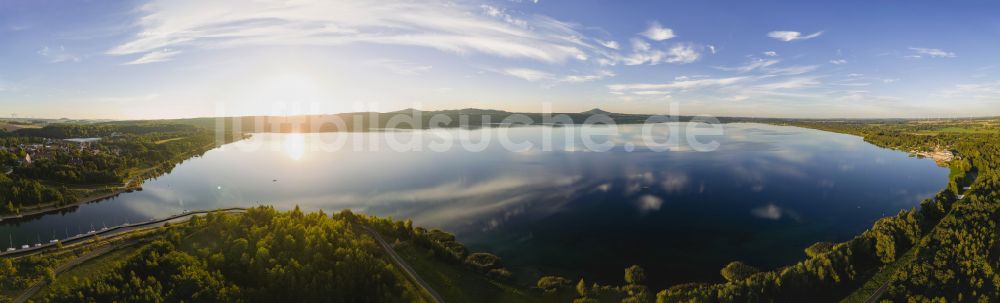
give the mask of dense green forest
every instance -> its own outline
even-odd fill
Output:
[[[258,207],[241,214],[209,214],[171,227],[129,257],[117,261],[98,275],[69,283],[53,285],[39,301],[44,302],[298,302],[413,302],[430,301],[426,294],[397,269],[373,238],[358,227],[367,226],[388,237],[408,242],[427,252],[429,257],[498,281],[507,279],[510,273],[500,265],[500,258],[491,254],[470,252],[451,235],[441,231],[413,227],[411,223],[355,214],[345,211],[331,216],[320,212],[306,214],[297,209],[281,213],[269,207]],[[39,257],[18,259],[8,267],[0,266],[6,281],[17,281],[24,288],[30,280],[17,275],[19,267],[26,276],[44,276],[55,262]]]
[[[297,210],[282,214],[270,208],[256,208],[242,215],[210,215],[190,221],[185,227],[169,231],[163,238],[143,247],[137,254],[116,264],[110,273],[72,285],[58,285],[42,302],[177,302],[182,301],[205,302],[309,302],[420,301],[421,295],[388,262],[373,239],[358,233],[349,221],[330,217],[322,213],[304,214]]]
[[[137,187],[146,179],[169,171],[177,164],[217,146],[215,132],[190,125],[160,123],[156,122],[115,122],[92,124],[51,124],[41,128],[26,128],[11,132],[0,133],[0,167],[5,171],[0,176],[0,214],[19,214],[23,209],[54,208],[75,203],[82,199]],[[64,140],[71,138],[96,138],[85,142],[75,142]]]

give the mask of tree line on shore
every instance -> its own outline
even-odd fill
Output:
[[[791,265],[764,271],[736,260],[719,270],[726,283],[685,283],[657,292],[655,297],[629,280],[627,269],[625,286],[587,285],[582,278],[574,285],[570,279],[556,276],[545,276],[538,280],[537,287],[579,302],[809,302],[838,301],[856,290],[882,268],[902,261],[887,282],[888,290],[883,299],[895,302],[1000,302],[1000,273],[996,272],[1000,264],[1000,193],[1000,134],[995,127],[996,123],[972,126],[965,122],[931,125],[896,121],[892,123],[854,122],[849,123],[785,121],[784,124],[857,135],[875,145],[909,151],[925,151],[946,148],[958,155],[949,164],[950,173],[947,186],[932,198],[922,201],[919,206],[876,221],[871,228],[850,240],[839,243],[817,243],[805,249],[806,259]],[[987,129],[990,131],[929,132],[943,127]],[[908,251],[915,257],[902,259]]]
[[[356,214],[346,211],[331,216],[322,212],[304,213],[297,208],[287,212],[279,212],[270,207],[257,207],[239,215],[223,214],[209,214],[172,227],[158,239],[144,246],[131,256],[115,262],[111,269],[81,280],[54,286],[39,302],[281,302],[412,302],[427,301],[426,296],[395,267],[386,253],[373,238],[358,226],[366,225],[391,238],[403,238],[435,252],[434,257],[501,279],[510,274],[500,264],[500,258],[490,254],[470,252],[450,235],[441,231],[413,227],[412,223]]]

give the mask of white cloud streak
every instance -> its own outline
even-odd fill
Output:
[[[641,90],[643,91],[633,91],[632,94],[637,95],[667,95],[671,93],[668,91],[647,90]]]
[[[799,40],[803,40],[810,39],[818,37],[824,33],[822,31],[814,33],[809,35],[803,36],[802,33],[795,31],[772,31],[767,34],[767,36],[778,40],[787,42]]]
[[[934,58],[953,58],[957,57],[955,53],[945,51],[940,49],[932,48],[926,48],[913,47],[909,48],[917,54],[907,57],[918,58],[925,55]]]
[[[606,70],[601,70],[591,74],[580,74],[560,76],[548,72],[527,68],[508,68],[501,71],[501,73],[528,81],[535,82],[547,82],[552,84],[557,83],[576,83],[589,82],[615,76],[613,72]]]
[[[73,54],[67,51],[64,46],[61,46],[52,48],[45,46],[36,53],[46,58],[50,63],[73,62],[80,62],[80,57]]]
[[[532,81],[532,82],[544,80],[551,80],[556,79],[554,75],[550,73],[538,70],[525,68],[510,68],[502,71],[507,75],[515,77],[528,81]]]
[[[759,69],[768,67],[775,64],[779,63],[781,61],[774,59],[766,60],[760,59],[756,59],[742,66],[732,67],[718,67],[718,69],[728,71],[748,72]]]
[[[699,88],[723,86],[734,84],[747,80],[750,77],[730,77],[728,78],[687,80],[658,84],[643,83],[621,84],[613,84],[608,86],[608,89],[612,91],[639,91],[662,90],[669,90],[673,89],[686,90],[699,89]]]
[[[139,58],[135,60],[125,63],[127,65],[133,65],[153,63],[167,61],[174,57],[182,52],[174,50],[166,49],[161,50],[157,50],[149,52],[145,54]]]
[[[813,77],[795,77],[797,78],[792,78],[781,81],[758,85],[755,88],[766,90],[796,89],[800,88],[816,86],[821,83]]]
[[[398,75],[409,76],[417,76],[425,74],[431,70],[434,67],[430,65],[424,65],[400,60],[386,59],[378,59],[366,62],[366,65],[387,70]]]
[[[616,50],[620,49],[620,44],[617,42],[612,40],[606,41],[601,40],[597,40],[599,44],[600,44],[605,47]]]
[[[459,54],[480,53],[509,58],[524,58],[550,63],[559,63],[568,60],[587,60],[593,56],[587,54],[598,46],[585,42],[584,35],[577,31],[577,25],[538,15],[516,18],[505,10],[490,6],[476,7],[451,3],[425,3],[367,0],[345,1],[288,1],[270,0],[254,1],[232,0],[209,1],[193,0],[154,0],[139,9],[142,16],[137,25],[141,31],[128,41],[109,49],[107,53],[113,55],[145,54],[161,61],[169,59],[161,50],[166,48],[183,49],[187,47],[211,49],[248,45],[341,45],[359,43],[400,45],[426,47]]]

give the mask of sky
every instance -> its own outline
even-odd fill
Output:
[[[375,110],[484,108],[526,112],[578,112],[595,108],[624,113],[806,118],[955,117],[1000,115],[1000,2],[990,1],[724,1],[498,0],[494,1],[288,0],[178,0],[98,1],[0,0],[0,116],[84,119],[149,119],[214,116],[315,114]]]

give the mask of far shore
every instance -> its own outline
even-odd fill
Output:
[[[17,214],[13,214],[0,216],[0,223],[9,220],[14,220],[38,215],[42,215],[68,209],[76,207],[85,204],[115,197],[122,193],[137,189],[139,188],[123,188],[119,189],[116,189],[109,193],[93,196],[83,198],[73,203],[58,206],[44,207]]]

